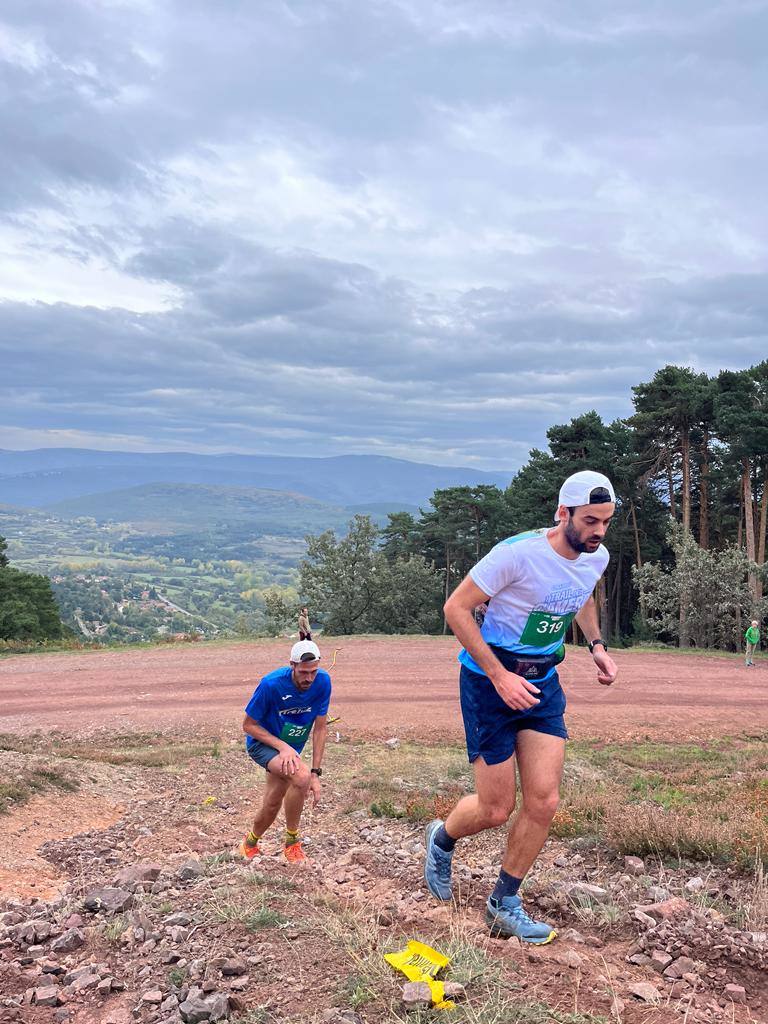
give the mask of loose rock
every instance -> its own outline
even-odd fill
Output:
[[[59,992],[56,986],[45,986],[34,989],[33,1000],[37,1005],[44,1006],[57,1006],[59,1002]]]
[[[117,914],[126,910],[133,904],[133,895],[126,890],[115,887],[103,887],[90,890],[84,898],[84,908],[94,913],[103,912],[109,914]]]
[[[642,858],[629,855],[624,857],[624,871],[629,875],[636,876],[640,876],[646,873],[645,865]]]
[[[202,876],[205,872],[203,865],[196,859],[192,858],[181,865],[176,874],[180,880],[191,880]]]
[[[430,987],[424,982],[409,982],[403,985],[402,992],[402,1000],[404,1008],[409,1011],[424,1008],[428,1008],[432,1006],[432,997]]]
[[[86,940],[85,935],[79,928],[69,928],[66,932],[54,939],[51,945],[52,951],[59,953],[69,953],[83,946]]]
[[[642,1001],[652,1003],[658,1003],[660,1000],[660,993],[650,982],[633,982],[628,987],[629,993]]]
[[[725,998],[730,1000],[735,1003],[746,1003],[746,992],[743,986],[731,983],[726,985],[723,994]]]
[[[577,900],[586,900],[587,902],[604,903],[610,902],[610,895],[607,889],[600,886],[588,883],[578,882],[568,886],[567,892],[570,897]]]
[[[162,869],[160,865],[152,863],[138,863],[124,867],[117,873],[112,884],[118,887],[125,887],[146,882],[154,882],[159,876]]]

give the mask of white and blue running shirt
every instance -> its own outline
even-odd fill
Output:
[[[608,564],[610,554],[602,544],[594,553],[582,552],[572,561],[558,554],[547,540],[547,528],[519,534],[500,542],[470,570],[469,576],[490,599],[481,632],[485,642],[522,655],[546,655],[554,653],[561,645],[572,619],[588,600]],[[464,648],[459,655],[460,662],[472,671],[485,674]]]

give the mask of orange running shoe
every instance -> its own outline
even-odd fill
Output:
[[[257,856],[261,855],[261,851],[258,843],[250,847],[246,842],[246,837],[241,842],[238,851],[240,855],[247,860],[250,860]]]
[[[285,846],[283,851],[287,861],[291,863],[299,863],[309,861],[303,849],[301,841],[296,842]]]

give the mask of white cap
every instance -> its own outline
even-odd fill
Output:
[[[291,649],[290,658],[291,663],[305,662],[310,661],[320,660],[321,655],[318,647],[313,641],[307,640],[303,640],[294,644]]]
[[[575,473],[568,477],[560,488],[558,500],[558,507],[562,506],[571,507],[582,506],[590,504],[590,497],[593,491],[598,488],[606,490],[610,496],[609,500],[615,503],[615,494],[613,486],[608,478],[604,475],[593,471],[584,470]],[[559,522],[559,517],[556,511],[554,518],[555,522]]]

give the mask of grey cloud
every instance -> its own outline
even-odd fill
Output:
[[[136,316],[124,312],[6,304],[0,308],[2,337],[11,340],[3,359],[11,378],[34,393],[42,360],[48,369],[46,386],[17,405],[5,402],[6,414],[16,426],[45,422],[135,434],[137,420],[153,436],[179,440],[191,424],[204,422],[207,441],[235,448],[249,439],[271,451],[290,435],[302,450],[313,451],[319,438],[341,437],[337,451],[361,437],[382,438],[395,451],[411,437],[438,458],[442,447],[476,459],[477,438],[487,435],[516,442],[516,463],[530,444],[540,443],[547,426],[595,406],[609,419],[629,412],[629,388],[665,362],[676,360],[715,370],[723,356],[723,341],[750,310],[750,330],[743,349],[745,359],[757,359],[768,339],[768,318],[763,277],[732,277],[673,286],[662,282],[626,295],[622,312],[570,308],[578,296],[563,294],[559,304],[542,292],[484,290],[454,298],[455,318],[446,326],[433,323],[415,344],[412,324],[429,319],[429,300],[401,284],[386,321],[376,323],[369,310],[388,296],[388,282],[369,269],[312,258],[314,308],[279,301],[280,323],[275,327],[272,304],[252,303],[244,327],[237,295],[289,295],[307,276],[307,255],[260,252],[257,261],[235,260],[214,304],[202,303],[191,281],[192,311]],[[359,317],[324,316],[348,281],[362,283],[357,298],[364,304]],[[13,355],[23,346],[34,350],[33,365]],[[640,340],[656,345],[637,360]]]
[[[2,6],[12,48],[1,70],[0,210],[31,263],[46,256],[168,290],[168,310],[156,313],[10,301],[0,304],[0,346],[4,353],[4,426],[65,428],[257,450],[384,450],[453,459],[458,452],[491,466],[519,462],[550,424],[595,406],[609,418],[629,411],[629,388],[669,360],[715,369],[757,361],[766,352],[765,69],[761,45],[768,27],[766,3],[584,3],[507,4],[497,0],[291,0],[96,4],[39,0]],[[119,308],[121,287],[110,278],[108,299]]]

